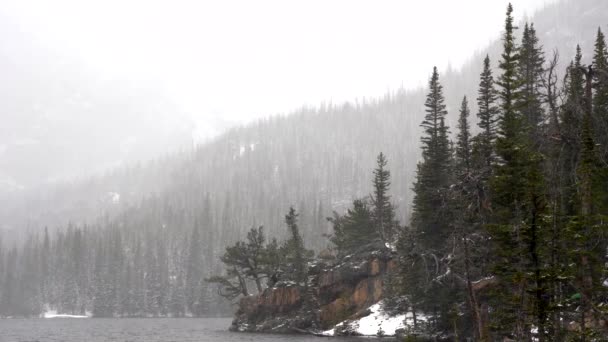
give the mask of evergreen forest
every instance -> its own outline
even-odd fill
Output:
[[[130,168],[115,173],[146,175],[141,179],[153,183],[164,176],[170,192],[159,188],[119,209],[106,210],[94,220],[80,219],[54,227],[27,230],[19,241],[0,241],[0,317],[36,317],[49,310],[100,317],[185,317],[230,314],[239,298],[257,294],[279,282],[293,282],[304,290],[304,306],[315,308],[308,272],[321,260],[336,263],[369,249],[390,251],[397,265],[384,281],[385,304],[393,312],[409,312],[414,318],[410,333],[445,337],[454,340],[499,341],[603,341],[608,335],[608,50],[604,22],[594,22],[592,44],[571,46],[569,51],[547,50],[537,25],[531,21],[518,24],[509,4],[497,53],[489,52],[461,71],[467,80],[474,80],[474,89],[446,81],[438,68],[430,66],[428,86],[408,97],[392,94],[381,100],[340,107],[328,106],[257,123],[257,132],[238,127],[226,136],[246,136],[238,142],[202,146],[192,155],[173,157],[170,168],[159,162],[145,171]],[[260,136],[272,127],[296,138],[288,144],[272,144]],[[324,124],[327,140],[307,140],[304,133]],[[352,126],[341,132],[340,122],[345,118],[380,124]],[[421,115],[404,117],[399,108],[405,104],[418,107]],[[331,143],[348,139],[363,141],[361,150],[355,142],[344,149]],[[320,160],[311,145],[329,144]],[[377,134],[400,137],[381,142],[370,137]],[[227,167],[221,177],[210,164]],[[219,178],[212,186],[200,180]],[[401,136],[414,128],[418,134]]]

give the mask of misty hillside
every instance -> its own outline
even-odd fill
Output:
[[[342,210],[352,199],[369,194],[371,187],[370,178],[376,155],[382,151],[387,155],[393,176],[392,191],[400,218],[406,222],[409,216],[413,177],[419,155],[419,125],[423,114],[424,89],[396,91],[377,99],[368,99],[346,104],[328,104],[313,108],[302,108],[289,115],[272,117],[246,126],[234,128],[211,142],[198,147],[194,153],[181,153],[152,162],[113,171],[99,177],[4,195],[1,212],[5,229],[16,230],[61,226],[69,222],[93,221],[102,217],[104,221],[116,217],[125,224],[134,217],[159,225],[190,226],[205,202],[210,204],[211,218],[205,228],[214,236],[218,254],[222,245],[234,240],[254,224],[264,224],[272,236],[283,231],[282,221],[289,204],[295,205],[301,213],[304,238],[316,249],[325,247],[328,228],[324,219],[334,210]],[[542,10],[532,19],[548,57],[554,49],[559,50],[562,65],[572,58],[577,43],[581,43],[584,51],[591,51],[592,40],[599,24],[603,23],[608,15],[608,3],[601,0],[563,1]],[[441,74],[448,104],[450,126],[454,129],[457,109],[463,94],[474,100],[485,51],[480,51],[460,70],[449,70]],[[182,218],[176,221],[154,209],[159,206],[182,213]],[[488,49],[494,68],[499,50],[499,42],[495,41]],[[128,108],[138,109],[108,100],[115,114]],[[95,141],[116,142],[113,138],[95,137]],[[423,66],[431,71],[433,65]],[[153,218],[145,215],[154,212]]]
[[[11,124],[0,126],[0,192],[14,191],[54,181],[85,176],[122,165],[126,162],[156,158],[159,152],[164,153],[193,145],[191,132],[194,124],[176,105],[161,94],[165,91],[153,83],[136,82],[105,75],[73,57],[60,53],[14,21],[11,17],[0,12],[0,71],[3,81],[0,87],[0,109],[3,121]]]
[[[391,90],[382,96],[301,108],[230,129],[202,145],[181,149],[172,144],[192,137],[187,121],[177,110],[176,119],[169,119],[174,107],[158,90],[84,73],[87,66],[73,64],[61,56],[50,57],[42,70],[25,53],[49,53],[34,42],[5,44],[23,52],[24,58],[1,56],[12,69],[5,74],[16,84],[3,95],[12,119],[19,117],[17,127],[4,129],[0,162],[7,163],[0,193],[0,318],[35,317],[204,317],[227,314],[238,305],[231,331],[306,333],[320,335],[417,336],[431,340],[459,340],[461,336],[478,336],[479,340],[548,341],[575,336],[606,336],[608,324],[604,311],[608,290],[606,214],[608,210],[608,77],[608,45],[600,28],[608,13],[606,0],[563,0],[545,8],[528,20],[513,17],[513,5],[508,4],[501,39],[491,42],[484,51],[470,51],[470,60],[457,70],[414,64],[431,74],[427,88]],[[377,330],[359,329],[365,317],[374,318]],[[403,329],[385,328],[380,319],[401,321]],[[144,162],[147,146],[160,151],[165,150]],[[122,151],[104,158],[96,148]],[[105,167],[123,159],[131,161],[126,167]],[[71,175],[71,180],[52,181],[57,174]],[[150,112],[145,121],[137,121],[138,114]]]

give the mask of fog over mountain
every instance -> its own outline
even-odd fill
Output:
[[[205,127],[198,127],[191,115],[186,115],[168,95],[162,84],[129,78],[125,75],[103,75],[79,58],[49,45],[10,17],[0,12],[0,66],[3,80],[0,90],[0,100],[3,124],[0,128],[0,188],[3,192],[18,190],[55,181],[62,181],[89,176],[124,165],[142,160],[151,160],[168,153],[192,148],[197,130],[206,138],[216,135],[228,126],[229,122],[219,118],[207,120]]]
[[[277,0],[238,3],[176,2],[133,0],[103,2],[25,0],[0,6],[0,161],[0,318],[95,318],[122,319],[155,318],[160,326],[168,318],[233,316],[230,331],[261,333],[383,337],[421,341],[601,341],[608,335],[608,92],[608,0],[514,0],[514,4],[482,0],[406,2],[390,0],[375,2],[313,0],[291,6]],[[148,341],[153,330],[114,333],[109,323],[104,333]],[[33,334],[27,324],[2,324],[21,340]],[[183,328],[166,334],[203,340],[195,331]],[[89,329],[85,324],[74,324],[58,337]]]
[[[408,219],[415,162],[419,157],[418,146],[424,99],[424,89],[399,89],[376,99],[358,100],[347,104],[329,103],[316,107],[305,107],[286,116],[279,116],[238,127],[191,151],[193,123],[191,118],[175,110],[176,105],[164,97],[159,89],[111,80],[85,78],[86,74],[71,72],[83,67],[59,56],[48,58],[49,68],[33,62],[34,57],[49,50],[27,50],[13,38],[13,48],[23,50],[24,58],[10,59],[19,80],[2,95],[12,94],[9,103],[20,111],[9,112],[18,118],[19,126],[3,126],[5,130],[2,156],[4,184],[14,189],[41,181],[41,173],[52,179],[71,174],[80,176],[80,180],[42,186],[33,190],[4,192],[3,225],[5,229],[52,227],[70,222],[85,222],[132,205],[140,205],[141,199],[154,194],[169,200],[172,194],[184,197],[185,205],[196,213],[197,205],[186,200],[197,193],[210,195],[216,207],[222,207],[229,200],[238,217],[239,231],[258,221],[279,230],[285,203],[292,203],[327,214],[354,198],[368,194],[370,190],[368,173],[378,152],[382,151],[389,157],[395,176],[393,183],[394,195],[401,218]],[[559,50],[562,65],[572,58],[577,42],[587,51],[591,49],[593,33],[606,10],[603,1],[565,1],[545,8],[532,18],[548,56],[555,49]],[[498,60],[500,42],[496,39],[486,51],[470,52],[474,56],[458,70],[448,69],[442,75],[450,114],[447,119],[454,133],[456,111],[463,93],[474,99],[483,56],[488,52],[492,60]],[[106,175],[90,178],[81,176],[129,160],[125,167],[107,169]],[[35,96],[19,96],[25,87],[40,87]],[[226,124],[217,120],[211,126],[215,132],[222,130]],[[157,162],[139,164],[136,160],[160,158]],[[324,241],[321,231],[313,234],[319,242]],[[10,37],[24,37],[25,33],[17,31]],[[165,153],[181,149],[185,151],[174,155]],[[110,200],[114,194],[120,194],[120,200]],[[47,94],[48,88],[58,93]],[[57,78],[57,72],[67,74]],[[37,157],[25,158],[29,153]]]
[[[426,70],[412,68],[414,61],[390,62],[394,70],[381,65],[365,71],[355,69],[366,62],[365,55],[358,51],[356,36],[371,43],[369,53],[387,46],[400,44],[387,42],[379,35],[372,42],[367,35],[391,34],[385,37],[402,37],[404,45],[417,45],[421,37],[405,34],[414,18],[401,4],[389,2],[376,9],[362,3],[348,3],[350,16],[335,20],[330,16],[340,13],[342,4],[327,5],[327,14],[317,13],[318,26],[309,26],[305,15],[315,15],[316,4],[291,9],[274,2],[261,3],[248,9],[254,16],[244,16],[228,5],[209,5],[185,2],[168,7],[159,2],[107,2],[102,5],[69,0],[53,2],[29,0],[0,5],[0,59],[3,77],[0,107],[4,121],[0,133],[0,189],[7,191],[95,174],[134,162],[153,159],[170,152],[191,149],[193,142],[200,143],[236,124],[333,99],[335,104],[358,97],[380,96],[387,87],[396,89],[405,82],[408,88],[425,82]],[[379,28],[358,26],[358,20],[393,13],[404,9],[405,20],[378,21]],[[450,60],[459,65],[471,52],[459,50],[435,60],[445,66]],[[523,2],[518,12],[530,11],[547,1]],[[481,23],[500,16],[503,6],[483,4],[481,9],[500,8]],[[269,15],[268,9],[284,12],[285,18]],[[270,21],[263,24],[256,21],[255,16],[267,16]],[[296,51],[301,47],[316,47],[320,51]],[[405,50],[398,47],[396,57],[403,58]],[[466,43],[476,47],[481,37]],[[475,3],[466,3],[465,9],[474,8]],[[239,30],[237,24],[252,28]],[[275,28],[285,26],[285,31]]]

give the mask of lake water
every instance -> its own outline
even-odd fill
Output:
[[[0,342],[103,342],[107,341],[118,342],[184,342],[188,341],[205,342],[270,342],[287,341],[306,342],[335,341],[339,342],[370,341],[370,339],[352,337],[348,338],[331,338],[297,335],[280,335],[235,333],[227,331],[232,319],[224,318],[198,319],[81,319],[55,318],[53,319],[0,319]]]

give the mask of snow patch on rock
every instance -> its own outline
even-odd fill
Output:
[[[383,302],[381,301],[369,307],[370,314],[364,317],[354,320],[347,320],[340,323],[333,329],[322,332],[322,335],[329,336],[336,336],[336,329],[352,331],[354,334],[364,336],[376,336],[380,335],[387,336],[394,336],[397,330],[413,326],[413,320],[411,312],[405,314],[391,315],[385,312],[383,308]],[[428,320],[423,314],[417,314],[417,321],[422,322]]]

